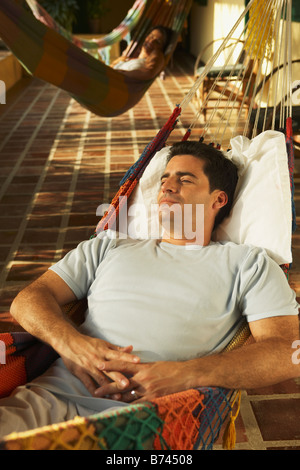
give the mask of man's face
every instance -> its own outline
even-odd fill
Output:
[[[179,155],[173,157],[169,162],[161,179],[161,188],[158,197],[159,212],[161,224],[166,231],[170,230],[170,235],[179,238],[191,238],[183,235],[196,233],[200,238],[204,231],[204,224],[208,222],[211,216],[216,216],[213,207],[216,197],[216,191],[210,192],[209,180],[203,171],[204,162],[198,158],[188,155]]]
[[[155,51],[162,51],[164,47],[165,38],[163,33],[159,30],[155,29],[147,36],[144,42],[143,46],[147,53],[149,54]]]

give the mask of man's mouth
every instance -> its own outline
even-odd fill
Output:
[[[164,204],[179,204],[179,201],[174,200],[169,198],[163,198],[159,201],[159,205]]]

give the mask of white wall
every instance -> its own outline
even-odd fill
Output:
[[[191,27],[190,36],[191,40],[190,47],[191,52],[196,58],[203,48],[213,40],[219,38],[226,37],[237,22],[245,9],[244,0],[208,0],[208,5],[201,7],[194,2],[191,13]],[[272,105],[279,100],[282,93],[286,93],[285,89],[286,85],[283,72],[274,75],[274,78],[268,82],[270,89],[266,85],[262,100],[262,105],[265,105],[265,101],[269,98],[269,104]],[[292,48],[291,46],[292,59],[299,59],[300,27],[300,23],[292,23]],[[300,63],[292,65],[292,82],[300,82]],[[205,64],[210,58],[216,51],[222,42],[217,42],[214,49],[210,48],[201,58]],[[272,61],[264,61],[262,72],[264,76],[272,70],[273,64],[273,58]],[[243,31],[245,24],[244,18],[232,36],[238,38]],[[222,52],[214,65],[224,65],[224,56]],[[233,64],[236,61],[238,53],[229,61]],[[282,52],[279,63],[286,62]],[[297,92],[296,100],[300,100],[300,92]],[[277,30],[278,35],[281,30],[281,25]],[[278,91],[273,95],[275,87]],[[284,44],[285,38],[280,42]],[[278,65],[276,59],[274,66]]]
[[[191,27],[190,38],[191,36],[190,49],[192,54],[197,57],[200,52],[210,41],[227,36],[233,26],[235,25],[245,8],[244,0],[208,0],[208,5],[203,7],[194,3],[191,12]],[[235,32],[234,37],[239,37],[244,27],[244,23],[243,20]],[[208,51],[204,56],[204,62],[207,62],[211,54]],[[219,42],[215,47],[215,51],[221,43]]]

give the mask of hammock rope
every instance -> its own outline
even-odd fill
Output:
[[[222,67],[218,67],[219,73],[214,79],[210,89],[198,108],[198,112],[190,125],[190,129],[195,128],[212,97],[214,92],[218,92],[218,97],[213,99],[216,103],[212,109],[208,120],[200,127],[203,138],[209,133],[218,114],[218,123],[210,140],[221,147],[226,133],[232,127],[231,136],[239,134],[250,136],[249,129],[252,133],[251,137],[256,137],[261,117],[263,117],[260,131],[275,127],[275,112],[272,116],[273,121],[271,125],[267,117],[277,103],[277,96],[281,96],[281,103],[278,115],[280,129],[284,127],[286,118],[291,115],[292,110],[291,101],[292,85],[291,56],[291,4],[285,0],[255,0],[250,2],[221,45],[202,69],[190,90],[180,105],[183,110],[195,96],[222,53],[231,46]],[[244,46],[240,52],[236,61],[231,67],[230,73],[227,72],[235,48],[229,42],[243,42]],[[236,31],[249,12],[249,19],[239,36]],[[274,75],[278,67],[283,69],[282,78]],[[238,109],[236,121],[231,124],[234,108]],[[217,81],[224,76],[221,91]],[[220,103],[225,103],[219,118]],[[283,55],[284,64],[280,66],[280,61]],[[246,119],[243,120],[243,115],[246,111]],[[271,66],[271,73],[267,72]]]
[[[225,38],[222,44],[214,54],[209,60],[205,66],[201,74],[190,89],[181,103],[181,107],[183,111],[192,99],[203,81],[203,80],[207,75],[224,49],[230,39],[234,34],[235,31],[243,20],[245,16],[248,12],[250,8],[251,4],[250,2],[228,34]]]

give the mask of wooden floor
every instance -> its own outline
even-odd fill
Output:
[[[157,79],[148,92],[136,107],[120,117],[109,119],[98,117],[85,110],[64,92],[38,80],[26,78],[8,93],[6,105],[0,105],[0,290],[0,312],[2,328],[12,329],[9,307],[14,297],[18,292],[81,241],[90,237],[98,221],[96,210],[99,204],[110,201],[117,189],[121,177],[168,118],[175,105],[181,101],[193,83],[192,65],[189,61],[175,60],[166,73],[165,80]],[[243,392],[241,410],[237,423],[237,449],[300,449],[300,378],[271,387]],[[294,262],[290,275],[290,282],[300,299],[300,238],[298,229],[292,238]],[[192,105],[187,108],[171,138],[170,143],[182,137],[195,115],[195,109]],[[295,181],[296,185],[295,198],[297,213],[300,214],[300,168],[296,160]],[[221,449],[220,440],[214,448]]]

